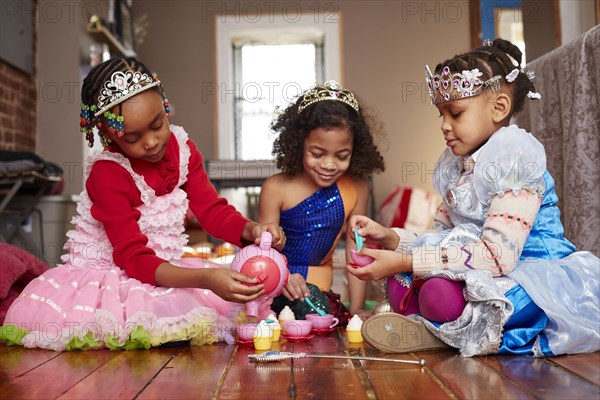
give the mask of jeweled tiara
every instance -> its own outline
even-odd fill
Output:
[[[359,108],[358,102],[353,93],[348,90],[343,88],[340,84],[333,80],[329,80],[323,84],[317,84],[310,89],[304,94],[301,102],[298,108],[298,113],[301,113],[304,109],[313,104],[318,102],[327,100],[340,101],[350,106],[358,112]]]
[[[480,69],[464,70],[460,73],[450,73],[450,69],[446,66],[442,68],[442,73],[433,75],[430,70],[428,65],[426,65],[426,77],[429,93],[433,104],[437,104],[452,100],[475,96],[481,93],[487,87],[491,87],[495,90],[499,90],[502,77],[499,75],[494,76],[484,81],[479,78],[484,74],[478,70]]]
[[[119,71],[115,72],[111,75],[110,79],[105,82],[104,87],[101,91],[97,103],[97,110],[94,114],[95,118],[101,115],[106,111],[109,110],[116,105],[150,88],[160,85],[160,81],[145,73],[130,70],[123,72]]]

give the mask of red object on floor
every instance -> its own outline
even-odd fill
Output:
[[[0,275],[0,324],[2,324],[10,306],[29,282],[50,268],[48,265],[30,253],[14,245],[0,242],[0,265],[2,265],[2,272]]]

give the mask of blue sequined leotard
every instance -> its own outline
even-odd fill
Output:
[[[336,184],[327,188],[321,189],[292,208],[281,212],[280,223],[286,235],[286,245],[282,252],[288,259],[290,273],[300,273],[306,279],[309,265],[319,265],[332,247],[344,223],[345,215],[341,195]]]
[[[290,273],[300,273],[306,280],[308,273],[309,267],[330,264],[330,254],[335,245],[346,218],[350,210],[344,210],[344,196],[352,197],[344,193],[343,187],[354,186],[350,178],[342,177],[336,184],[319,190],[290,209],[282,211],[280,215],[280,224],[286,235],[286,243],[283,253],[288,259]]]

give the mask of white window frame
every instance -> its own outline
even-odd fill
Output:
[[[323,57],[324,63],[323,76],[325,81],[334,79],[342,83],[341,58],[341,37],[340,33],[341,21],[341,16],[338,12],[323,13],[303,11],[302,15],[290,20],[289,16],[281,15],[270,15],[266,18],[246,20],[235,15],[225,15],[215,16],[216,66],[216,76],[218,88],[216,99],[217,105],[217,158],[223,160],[232,160],[235,156],[235,141],[234,119],[235,97],[234,69],[232,43],[234,39],[245,32],[269,29],[280,30],[292,30],[304,29],[309,32],[316,31],[323,37]]]

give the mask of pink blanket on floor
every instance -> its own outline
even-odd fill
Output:
[[[12,303],[18,296],[26,285],[33,279],[49,269],[48,265],[30,253],[16,246],[6,243],[0,243],[0,324],[2,324],[9,308]]]

